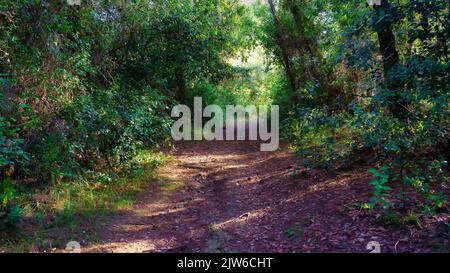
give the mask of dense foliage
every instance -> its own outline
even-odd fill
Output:
[[[227,0],[86,0],[77,5],[75,0],[0,0],[0,218],[7,227],[14,226],[26,213],[39,218],[49,210],[56,210],[66,219],[74,198],[79,198],[80,206],[98,208],[109,203],[108,195],[129,194],[124,188],[129,174],[144,173],[142,164],[155,168],[162,158],[148,155],[170,145],[170,110],[175,103],[192,103],[194,96],[202,96],[205,104],[280,104],[283,134],[302,161],[297,174],[306,176],[313,167],[333,172],[365,160],[373,177],[371,199],[359,205],[371,211],[381,208],[390,211],[419,211],[427,215],[446,210],[448,192],[449,133],[450,129],[449,84],[450,2],[446,0],[381,0],[379,5],[371,6],[360,0],[257,0],[253,1]]]
[[[242,31],[235,27],[243,20],[245,8],[234,0],[214,1],[102,1],[81,1],[81,6],[72,1],[18,0],[14,1],[0,1],[0,103],[0,210],[10,212],[17,211],[19,204],[15,197],[25,192],[47,188],[62,181],[72,181],[88,172],[97,172],[100,176],[132,170],[134,159],[142,149],[158,150],[168,139],[171,122],[170,111],[176,100],[184,101],[191,89],[200,85],[217,83],[231,73],[230,65],[225,62],[225,58],[235,53],[237,47],[249,47],[252,40],[242,38]]]
[[[317,0],[305,1],[281,0],[269,2],[271,9],[264,5],[258,8],[262,31],[261,38],[267,52],[285,69],[285,88],[279,93],[280,103],[297,102],[286,106],[285,123],[296,150],[303,160],[303,166],[332,169],[352,164],[360,153],[369,153],[375,156],[373,174],[374,197],[362,207],[373,209],[377,204],[387,209],[398,206],[406,207],[412,187],[425,198],[419,205],[427,214],[444,207],[448,177],[446,173],[449,145],[449,45],[449,2],[444,0],[380,1],[381,5],[370,6],[364,1],[327,1]]]

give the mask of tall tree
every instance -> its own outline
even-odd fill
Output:
[[[300,40],[301,44],[302,43],[301,47],[305,49],[308,53],[312,54],[314,53],[314,49],[312,45],[312,41],[307,36],[306,38],[305,32],[304,19],[303,21],[302,15],[298,7],[297,2],[296,0],[288,0],[288,5],[296,25],[297,30]]]
[[[271,13],[273,17],[275,28],[275,33],[278,45],[280,49],[283,65],[284,65],[288,80],[290,84],[291,90],[291,96],[294,100],[295,102],[295,93],[297,89],[297,86],[295,78],[292,67],[290,61],[286,43],[283,37],[282,30],[281,32],[280,22],[278,18],[273,0],[268,0],[270,7]]]
[[[394,116],[399,118],[404,117],[406,104],[405,100],[401,98],[401,86],[398,85],[397,81],[393,80],[390,74],[393,68],[399,65],[400,60],[396,45],[396,39],[394,34],[392,25],[393,23],[393,17],[392,8],[388,0],[381,0],[380,4],[373,4],[375,15],[374,22],[375,22],[374,26],[377,33],[379,45],[379,50],[382,56],[384,77],[385,77],[385,83],[387,88],[394,92],[393,100],[389,106],[391,112]]]
[[[380,52],[382,54],[384,71],[385,75],[394,67],[399,64],[399,56],[396,47],[396,42],[392,27],[392,15],[389,10],[391,7],[388,0],[381,0],[381,5],[374,5],[374,8],[377,14],[377,21],[375,25],[379,42]]]

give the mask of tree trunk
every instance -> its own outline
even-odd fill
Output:
[[[399,56],[396,47],[395,35],[394,35],[391,24],[386,22],[385,18],[381,18],[378,22],[376,28],[377,26],[377,32],[380,50],[381,55],[382,53],[384,71],[385,75],[394,67],[399,64]],[[386,12],[389,7],[388,0],[382,0],[379,6],[375,5],[374,7],[375,11],[379,12],[384,11]]]
[[[302,47],[309,53],[313,56],[314,50],[314,49],[312,45],[312,41],[305,36],[305,29],[301,13],[300,12],[296,3],[296,0],[288,0],[288,5],[295,22],[299,36],[300,36],[300,42],[302,43]]]
[[[299,37],[299,43],[298,48],[301,54],[307,55],[311,59],[317,60],[319,58],[314,41],[305,35],[305,29],[304,20],[301,12],[297,4],[297,0],[287,0],[288,5],[296,26]],[[307,66],[306,80],[323,80],[323,77],[318,69],[314,63]]]
[[[374,10],[379,17],[382,12],[384,14],[382,18],[374,18],[377,22],[375,26],[376,28],[379,44],[379,49],[382,56],[383,66],[383,70],[385,78],[385,83],[387,87],[395,93],[394,100],[389,107],[391,112],[395,117],[400,118],[406,114],[406,103],[404,99],[401,99],[401,94],[402,88],[396,81],[392,80],[389,76],[390,71],[399,64],[399,55],[396,48],[396,42],[391,23],[386,21],[386,15],[390,6],[388,0],[381,0],[381,5],[374,5]]]
[[[184,73],[182,70],[177,70],[176,75],[176,86],[177,88],[176,93],[177,99],[180,103],[184,103],[186,99],[186,82],[185,78]]]
[[[283,38],[280,26],[280,23],[277,16],[274,3],[273,4],[273,0],[268,0],[273,18],[274,20],[276,36],[277,41],[280,48],[281,54],[282,59],[291,89],[291,97],[296,101],[295,93],[297,90],[297,86],[290,62],[289,56],[287,51],[287,47]]]

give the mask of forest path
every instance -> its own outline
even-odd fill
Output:
[[[86,248],[85,252],[291,252],[367,252],[366,247],[367,243],[374,240],[380,240],[387,230],[374,228],[366,222],[366,218],[352,215],[352,210],[345,210],[346,206],[367,197],[360,193],[369,193],[368,184],[370,178],[366,171],[351,170],[332,176],[320,171],[310,171],[301,178],[293,178],[292,174],[296,165],[295,159],[285,143],[281,143],[279,151],[273,152],[260,152],[260,142],[252,141],[204,141],[177,143],[177,151],[173,154],[174,160],[159,169],[160,183],[151,183],[149,190],[133,208],[117,215],[102,231],[100,244]],[[386,244],[393,246],[398,238],[394,231]]]

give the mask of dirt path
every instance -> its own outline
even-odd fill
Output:
[[[296,165],[295,159],[284,143],[278,152],[260,153],[258,142],[243,141],[229,142],[225,141],[215,142],[183,142],[177,146],[173,162],[162,168],[159,174],[163,181],[160,186],[153,183],[148,192],[132,210],[119,214],[103,231],[100,245],[89,247],[85,251],[120,252],[367,252],[366,247],[371,240],[381,242],[384,252],[426,250],[418,249],[413,237],[402,231],[389,231],[372,223],[372,218],[350,207],[357,201],[367,200],[369,176],[365,167],[352,169],[332,176],[319,171],[308,173],[306,177],[294,179],[292,175]]]

